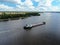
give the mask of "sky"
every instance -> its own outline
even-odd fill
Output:
[[[0,0],[0,11],[60,11],[60,0]]]

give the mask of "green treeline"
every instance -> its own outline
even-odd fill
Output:
[[[20,14],[8,14],[2,13],[4,14],[0,15],[0,19],[5,19],[12,18],[23,17],[35,16],[40,16],[40,14],[38,13],[32,13]]]
[[[38,16],[40,16],[40,14],[39,13],[35,13],[31,12],[33,13],[26,13],[26,15]]]

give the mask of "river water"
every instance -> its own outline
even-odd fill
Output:
[[[0,45],[60,45],[60,13],[39,13],[42,15],[38,16],[33,16],[25,18],[26,19],[13,20],[2,22],[0,22]],[[41,22],[46,22],[46,24],[41,26],[35,27],[28,31],[26,31],[23,27],[27,24],[34,24],[43,23]]]

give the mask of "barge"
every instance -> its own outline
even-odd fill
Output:
[[[34,27],[40,26],[46,24],[44,21],[42,24],[39,24],[27,25],[27,23],[25,27],[24,25],[24,29],[30,29]]]

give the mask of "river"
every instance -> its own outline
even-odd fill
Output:
[[[13,20],[2,22],[0,22],[0,45],[60,45],[60,13],[39,13],[42,15],[38,16],[33,16],[25,18],[26,19]],[[46,22],[46,24],[41,26],[35,27],[28,31],[26,31],[23,27],[27,24],[34,24],[43,23],[41,22]]]

